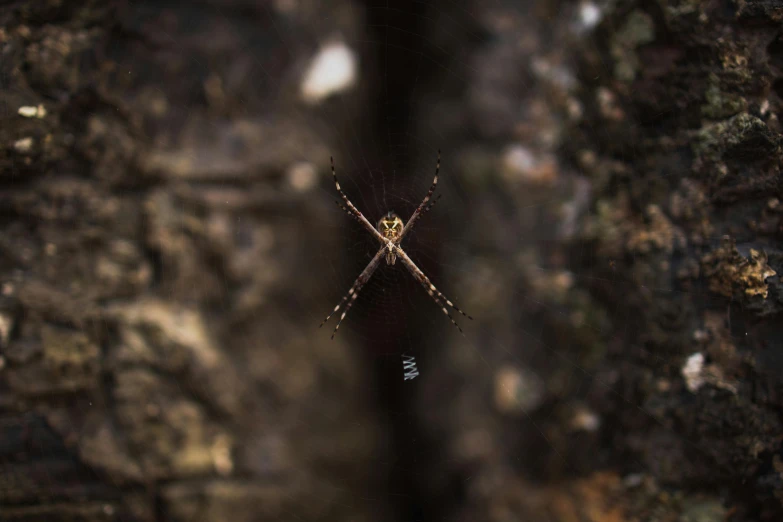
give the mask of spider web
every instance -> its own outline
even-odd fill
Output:
[[[201,217],[218,231],[203,249],[218,248],[209,242],[224,227],[238,247],[206,276],[203,285],[228,300],[199,296],[196,306],[223,354],[264,409],[258,420],[224,418],[204,407],[215,426],[235,439],[233,467],[201,476],[207,486],[194,492],[209,517],[224,515],[211,485],[242,482],[261,488],[292,476],[315,488],[280,487],[282,516],[300,518],[374,513],[384,520],[443,520],[487,509],[477,498],[514,480],[556,497],[559,486],[610,468],[631,484],[649,470],[649,463],[610,453],[613,419],[590,408],[596,397],[612,396],[617,419],[631,412],[661,432],[659,442],[699,452],[698,446],[619,386],[556,326],[578,323],[598,336],[611,326],[591,316],[576,322],[574,302],[557,300],[565,288],[579,287],[589,275],[577,271],[594,252],[566,248],[575,228],[590,217],[589,193],[576,170],[561,169],[546,190],[516,180],[514,165],[536,163],[546,178],[545,155],[555,153],[557,137],[508,124],[509,120],[547,132],[541,107],[508,104],[520,93],[573,81],[567,68],[542,50],[517,51],[553,42],[541,20],[570,24],[588,36],[602,7],[588,2],[565,4],[521,25],[539,37],[498,44],[486,26],[503,34],[504,17],[524,16],[528,10],[495,2],[488,6],[410,2],[399,8],[390,3],[339,3],[329,7],[281,0],[267,5],[204,3],[184,16],[171,5],[159,12],[151,3],[130,3],[129,19],[155,23],[170,64],[181,66],[182,83],[164,95],[174,114],[170,126],[181,129],[192,112],[202,118],[194,141],[223,136],[216,173],[230,172],[232,151],[246,154],[232,121],[295,120],[307,130],[280,128],[279,150],[264,153],[258,161],[270,173],[243,172],[228,180],[184,176],[184,186],[214,191],[217,211],[184,196],[172,206],[176,214]],[[440,291],[476,320],[452,314],[466,333],[462,337],[404,266],[381,264],[355,301],[333,342],[328,339],[339,313],[319,331],[317,325],[346,292],[379,247],[369,233],[331,202],[339,198],[330,179],[328,156],[333,155],[342,189],[372,224],[391,209],[406,221],[428,191],[439,147],[443,150],[436,207],[421,218],[401,246]],[[343,42],[357,57],[357,84],[311,105],[294,99],[312,57],[332,42]],[[200,24],[222,28],[216,46],[243,50],[230,68],[202,48],[190,55]],[[657,375],[661,368],[683,366],[682,354],[648,353],[640,347],[623,347],[649,362],[651,381],[662,383],[673,374]],[[235,505],[260,516],[257,492],[242,489]],[[158,296],[189,307],[186,291],[162,285]],[[415,356],[419,377],[405,381],[402,355]],[[258,195],[257,209],[236,210],[244,190]],[[146,137],[165,151],[173,139],[159,128]],[[194,171],[210,156],[182,146]],[[322,32],[290,33],[296,17]],[[611,325],[618,341],[636,322],[629,316],[626,323]],[[541,300],[535,284],[552,285],[552,300]],[[204,107],[231,96],[215,118]],[[609,279],[604,282],[618,295],[629,281]],[[180,93],[204,87],[211,102]],[[178,276],[164,267],[159,278],[173,282]],[[150,66],[130,61],[132,76]],[[616,302],[612,318],[622,318],[624,302]],[[195,387],[188,377],[173,377],[185,387]],[[253,276],[219,279],[232,271]],[[202,396],[216,392],[203,383]]]

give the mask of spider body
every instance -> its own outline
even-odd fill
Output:
[[[391,211],[390,211],[380,219],[377,226],[378,230],[389,242],[386,246],[386,259],[387,265],[394,265],[397,257],[394,247],[395,242],[402,232],[403,228],[403,222],[397,214]]]
[[[472,319],[443,295],[402,249],[400,243],[420,217],[431,209],[441,196],[430,202],[430,200],[437,185],[440,162],[440,152],[439,150],[434,180],[428,192],[405,225],[398,215],[390,211],[381,218],[375,228],[353,204],[342,190],[336,176],[333,159],[331,159],[331,167],[336,188],[344,203],[336,202],[342,209],[366,228],[380,243],[381,247],[364,270],[357,278],[347,293],[320,325],[323,326],[344,304],[346,305],[332,334],[333,339],[342,321],[363,287],[378,267],[384,256],[388,265],[394,265],[398,257],[412,275],[419,281],[431,297],[462,334],[462,330],[448,311],[447,306],[455,310],[464,316]]]

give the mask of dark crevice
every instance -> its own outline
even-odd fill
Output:
[[[459,476],[446,480],[442,489],[434,492],[427,484],[431,469],[439,459],[439,444],[427,435],[421,415],[419,386],[427,376],[423,364],[424,356],[440,348],[430,342],[441,335],[429,333],[434,322],[421,311],[438,315],[439,311],[416,281],[408,284],[409,275],[398,262],[396,267],[383,265],[378,269],[403,284],[403,291],[417,306],[395,308],[394,323],[405,325],[405,330],[381,336],[377,332],[390,332],[389,319],[383,311],[361,316],[362,323],[356,326],[373,345],[365,347],[369,365],[373,370],[379,411],[385,412],[391,442],[388,451],[393,463],[385,471],[389,502],[395,509],[394,518],[405,522],[439,520],[452,514],[462,495]],[[353,154],[366,160],[369,168],[383,172],[394,172],[396,184],[421,185],[418,159],[431,153],[434,167],[435,150],[420,150],[425,137],[418,135],[419,100],[433,90],[440,71],[435,65],[443,61],[444,50],[433,40],[443,9],[460,10],[459,4],[448,7],[421,1],[385,2],[365,0],[366,24],[371,32],[367,63],[370,70],[366,75],[372,83],[370,106],[375,110],[368,113],[364,124],[372,133]],[[404,244],[424,272],[433,280],[438,281],[437,252],[430,251],[427,257],[416,257],[416,230]],[[404,380],[403,353],[415,358],[420,375],[412,380]],[[370,208],[366,210],[371,221],[389,210],[399,213],[404,221],[414,209],[410,208]],[[435,328],[452,328],[446,320]],[[357,228],[357,238],[367,233]],[[375,198],[365,198],[368,203],[375,204]],[[424,197],[423,193],[411,197]]]
[[[405,141],[412,127],[414,94],[410,78],[410,65],[422,57],[416,55],[424,51],[422,37],[425,32],[423,15],[427,7],[424,3],[406,1],[395,3],[393,10],[372,0],[366,0],[367,24],[373,34],[372,39],[375,43],[369,51],[373,54],[374,72],[371,77],[380,79],[373,86],[375,112],[368,114],[368,125],[372,130],[374,141],[381,150],[375,151],[376,167],[385,171],[410,172],[410,165],[405,163],[412,154],[394,154],[399,148],[410,150],[411,143],[390,142],[394,140]],[[395,508],[393,519],[409,521],[433,520],[429,502],[418,488],[416,454],[424,449],[421,442],[421,428],[415,413],[415,381],[404,381],[402,365],[398,339],[390,338],[383,340],[374,335],[366,335],[374,343],[366,349],[374,373],[379,411],[385,412],[390,441],[389,454],[393,458],[383,477],[388,487],[389,504]],[[386,325],[373,324],[385,318],[366,316],[361,327],[367,332]],[[411,349],[421,344],[420,329],[412,329],[408,342]],[[368,209],[374,218],[390,209]]]

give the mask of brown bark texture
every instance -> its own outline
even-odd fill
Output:
[[[783,101],[783,5],[762,0],[471,1],[386,3],[335,1],[70,2],[51,0],[0,4],[0,520],[157,521],[355,520],[569,521],[742,521],[783,519],[783,179],[780,174]],[[330,255],[349,275],[362,269],[351,230],[364,231],[334,206],[329,158],[360,156],[387,169],[399,145],[412,172],[431,172],[437,146],[445,151],[442,181],[464,194],[465,208],[438,202],[418,241],[444,244],[424,268],[475,317],[461,337],[422,292],[422,308],[402,311],[392,332],[380,306],[356,313],[356,336],[344,325],[333,342],[318,323],[343,292],[315,261]],[[339,39],[360,56],[357,84],[318,103],[303,102],[300,86],[309,62],[321,47]],[[394,344],[397,335],[405,348],[418,344],[422,374],[410,383],[387,385],[386,367],[366,355]],[[346,253],[334,246],[347,237],[353,241]]]

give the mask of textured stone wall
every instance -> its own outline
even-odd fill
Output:
[[[465,8],[465,31],[437,43],[462,66],[438,84],[448,93],[425,108],[421,118],[459,123],[426,131],[422,141],[444,134],[456,143],[461,181],[469,188],[474,280],[471,311],[492,302],[494,314],[473,342],[441,352],[420,409],[434,439],[448,441],[433,462],[447,462],[452,481],[430,482],[432,493],[466,500],[451,511],[463,519],[598,520],[775,520],[781,515],[781,332],[783,253],[781,153],[781,7],[775,2],[623,2],[532,2]],[[461,390],[446,405],[436,391],[446,386]],[[465,43],[475,34],[487,35],[473,48]]]
[[[366,376],[342,343],[310,338],[315,329],[301,330],[303,303],[291,297],[299,284],[316,293],[323,283],[307,265],[309,248],[319,248],[329,235],[313,236],[309,227],[331,211],[330,201],[311,203],[317,170],[328,164],[331,135],[318,127],[297,95],[304,68],[327,36],[320,21],[327,17],[348,45],[354,45],[361,29],[360,10],[345,3],[266,4],[209,2],[165,7],[155,2],[14,2],[3,6],[0,21],[2,120],[0,135],[0,515],[3,520],[161,520],[384,519],[382,504],[362,500],[362,493],[382,487],[383,479],[372,467],[383,439],[367,392]],[[355,109],[344,105],[343,118],[355,116]]]
[[[337,219],[348,221],[318,189],[328,184],[328,158],[350,141],[341,131],[363,129],[384,92],[383,68],[367,57],[380,42],[361,5],[345,2],[238,2],[163,4],[155,2],[11,2],[0,11],[0,516],[9,520],[386,520],[408,501],[387,485],[389,469],[403,474],[430,514],[455,520],[777,521],[783,514],[781,446],[783,211],[780,169],[783,90],[783,8],[770,1],[452,2],[417,6],[421,73],[411,85],[410,148],[439,143],[452,185],[467,194],[464,209],[439,203],[440,224],[461,231],[459,253],[443,264],[442,280],[463,276],[461,306],[477,318],[462,341],[448,324],[408,335],[422,340],[422,371],[396,418],[418,430],[404,435],[429,450],[411,459],[396,453],[372,392],[376,383],[358,350],[314,327],[335,296],[312,263],[313,253],[334,245]],[[322,102],[318,87],[300,88],[309,62],[323,44],[337,37],[364,60],[366,74],[336,106]],[[390,136],[380,117],[365,139],[383,144]]]

